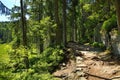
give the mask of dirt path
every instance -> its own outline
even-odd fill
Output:
[[[119,62],[118,58],[111,56],[105,52],[89,51],[83,50],[85,51],[77,50],[77,55],[75,56],[75,60],[69,60],[69,62],[67,64],[63,63],[60,70],[58,70],[54,73],[52,74],[57,77],[58,77],[62,80],[120,80],[120,60]]]
[[[116,77],[120,77],[120,66],[118,61],[114,59],[109,55],[108,54],[104,54],[104,52],[101,53],[100,52],[98,56],[96,52],[96,54],[94,53],[85,54],[84,56],[84,60],[85,59],[82,63],[86,65],[88,67],[84,70],[83,70],[87,75],[88,73],[88,77],[87,80],[113,80],[113,78],[117,78],[116,80],[120,80],[120,78],[118,78]]]

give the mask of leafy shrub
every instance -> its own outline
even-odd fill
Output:
[[[116,27],[117,21],[115,20],[117,20],[115,15],[114,14],[111,18],[105,21],[104,22],[102,26],[102,30],[105,31],[109,32],[110,31],[111,31],[113,27]]]
[[[91,10],[91,4],[85,4],[83,7],[83,8],[86,12],[90,12]]]
[[[59,48],[61,47],[55,46],[57,47],[50,47],[44,50],[44,52],[38,55],[39,54],[33,54],[33,52],[36,53],[34,49],[27,49],[22,46],[20,46],[20,47],[16,49],[12,49],[9,51],[10,57],[9,69],[4,69],[8,71],[4,71],[3,73],[4,77],[9,80],[59,80],[55,78],[50,74],[56,69],[55,67],[59,65],[59,64],[63,58],[63,51]],[[27,55],[29,60],[29,65],[30,65],[28,69],[25,68],[25,64],[23,60],[24,59],[24,55],[25,57],[27,53]],[[17,66],[17,67],[14,66],[18,65]],[[8,77],[6,76],[9,75]]]
[[[91,46],[103,49],[105,49],[105,45],[103,43],[95,42],[91,44],[93,45]]]
[[[45,49],[43,53],[39,55],[39,61],[35,63],[37,64],[33,64],[35,65],[33,66],[38,73],[41,69],[41,72],[46,72],[44,71],[48,72],[52,72],[55,68],[55,67],[59,65],[60,61],[62,61],[63,57],[62,58],[63,52],[60,48],[59,50],[59,47],[55,48],[50,48],[52,47],[46,49],[46,51]]]
[[[10,75],[8,71],[10,70],[9,69],[8,67],[9,65],[8,64],[1,62],[0,63],[0,80],[9,80],[10,78],[11,73]]]

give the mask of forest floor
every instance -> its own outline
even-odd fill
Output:
[[[69,48],[66,49],[70,51],[70,53],[72,53],[76,56],[75,57],[74,59],[69,59],[66,64],[65,62],[64,64],[64,61],[61,65],[61,69],[56,71],[52,74],[56,77],[58,77],[62,80],[120,80],[120,59],[117,57],[115,57],[110,54],[109,55],[109,51],[100,51],[96,49],[94,49],[89,46],[81,46],[77,44],[73,43],[71,43],[69,47]],[[71,52],[70,48],[71,50],[72,48],[72,52]],[[77,52],[74,51],[78,50],[77,51]]]

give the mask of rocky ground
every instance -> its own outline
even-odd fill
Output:
[[[113,57],[110,53],[109,55],[109,51],[105,51],[103,52],[96,48],[96,49],[89,46],[81,46],[75,43],[67,44],[70,46],[66,48],[68,49],[69,55],[66,51],[67,56],[69,56],[69,57],[73,55],[74,55],[74,56],[70,58],[67,62],[68,63],[64,63],[64,62],[59,66],[61,66],[60,69],[53,73],[54,76],[60,78],[62,80],[120,80],[120,59],[117,57]]]

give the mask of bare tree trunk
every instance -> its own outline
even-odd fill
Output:
[[[44,42],[42,37],[40,35],[38,38],[39,49],[40,53],[42,53],[44,49]],[[43,0],[41,0],[41,3],[39,5],[39,11],[38,18],[39,24],[41,19],[42,19],[42,14],[41,16],[42,12],[42,6],[41,8]]]
[[[63,0],[63,41],[64,45],[65,45],[67,41],[66,28],[66,0]]]
[[[62,28],[60,24],[58,12],[58,0],[55,0],[54,5],[55,16],[55,20],[57,24],[56,35],[56,44],[60,44],[62,41]]]
[[[72,35],[72,41],[75,41],[75,14],[74,10],[75,12],[74,0],[72,2],[72,17],[71,18],[72,22],[70,23],[72,23],[72,27],[71,31]]]
[[[120,0],[115,0],[116,11],[117,17],[118,30],[120,31]]]
[[[85,38],[85,32],[86,30],[84,25],[85,19],[83,7],[83,3],[80,4],[81,10],[81,19],[82,17],[81,22],[81,33],[80,38],[83,39]]]
[[[25,23],[25,17],[23,4],[23,0],[20,0],[21,10],[21,19],[22,31],[22,36],[23,42],[23,46],[27,46],[27,37],[26,32],[27,34]]]
[[[73,34],[73,38],[72,41],[77,41],[77,32],[76,19],[76,7],[78,4],[78,0],[72,0],[72,24],[73,32],[72,30]]]
[[[72,21],[73,19],[72,23],[73,33],[73,40],[71,41],[76,41],[76,34],[75,36],[76,32],[75,19],[75,6],[72,6],[73,14],[72,12],[73,16],[72,14]]]

